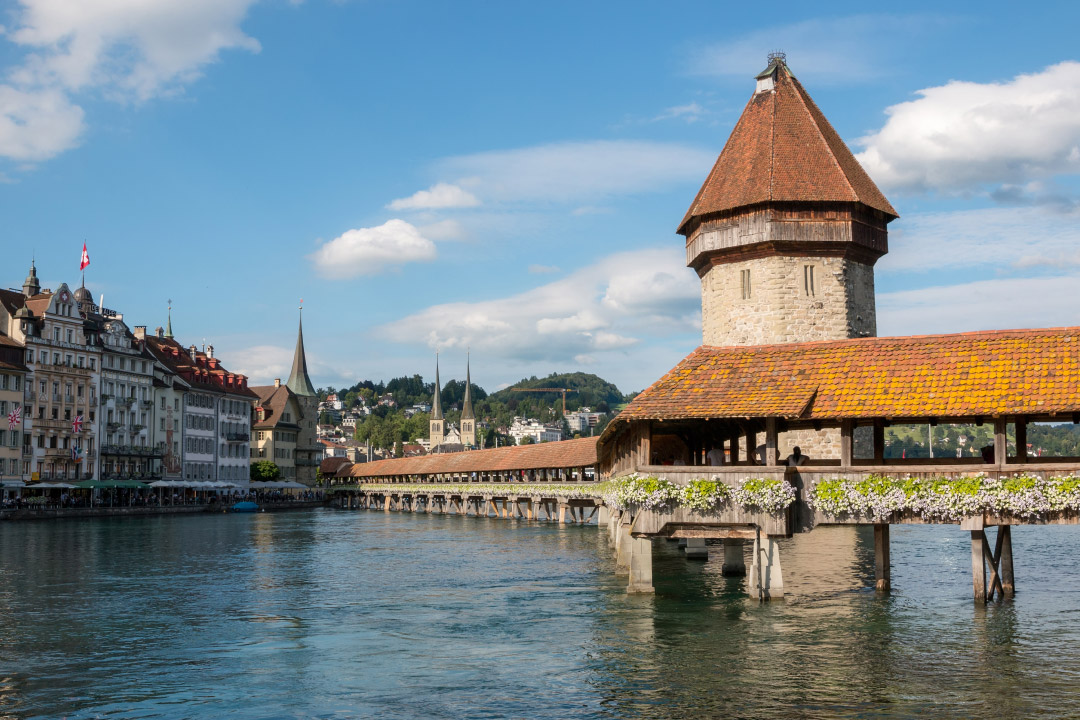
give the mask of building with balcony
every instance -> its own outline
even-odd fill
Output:
[[[0,335],[0,500],[10,492],[16,492],[29,477],[29,462],[23,458],[23,429],[22,410],[25,392],[27,369],[23,363],[24,349],[21,344],[4,335]]]
[[[154,377],[164,400],[165,416],[158,421],[159,434],[164,432],[162,462],[174,471],[178,465],[183,481],[229,482],[239,487],[246,487],[249,480],[248,462],[249,446],[247,430],[250,426],[248,409],[257,396],[248,386],[246,376],[227,371],[215,356],[212,345],[200,350],[194,345],[184,348],[173,337],[170,317],[167,327],[146,338],[146,347],[162,368]]]
[[[24,450],[20,453],[24,471],[34,479],[71,482],[97,476],[99,431],[98,424],[98,393],[101,358],[96,325],[81,306],[89,302],[90,293],[83,287],[73,293],[65,283],[56,290],[41,289],[36,273],[36,267],[32,265],[21,292],[0,290],[0,332],[23,347],[23,364],[27,369],[24,384],[21,433]]]
[[[135,479],[146,482],[162,479],[161,464],[164,451],[155,438],[156,410],[155,401],[155,360],[145,348],[145,332],[140,339],[130,331],[120,315],[100,318],[100,336],[102,355],[100,378],[100,405],[98,415],[104,423],[104,431],[98,434],[101,439],[100,458],[101,479]]]

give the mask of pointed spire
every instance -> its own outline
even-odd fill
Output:
[[[36,264],[35,259],[32,259],[32,264],[28,276],[24,282],[23,289],[23,293],[25,297],[30,297],[40,293],[40,285],[36,273]]]
[[[472,405],[471,394],[471,382],[470,359],[467,354],[467,372],[466,385],[461,416],[462,420],[470,419],[475,419]]]
[[[168,312],[168,316],[167,323],[164,335],[165,338],[170,339],[174,337],[171,325],[171,299],[169,299]]]
[[[296,394],[302,396],[316,396],[316,392],[309,378],[303,341],[302,322],[302,305],[300,306],[301,313],[298,336],[290,378],[286,386]]]
[[[436,355],[436,368],[435,389],[433,399],[431,420],[443,420],[443,413],[441,403],[441,390],[439,374],[438,357],[438,352]]]

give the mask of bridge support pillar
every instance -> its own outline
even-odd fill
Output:
[[[753,554],[753,560],[749,577],[749,588],[752,596],[762,600],[783,599],[784,595],[782,571],[780,561],[778,542],[759,533],[758,537],[754,539]]]
[[[617,540],[618,529],[620,520],[622,513],[621,511],[616,511],[611,513],[608,523],[608,527],[609,539],[612,544],[615,544]]]
[[[742,541],[738,539],[729,538],[723,540],[724,555],[724,559],[721,572],[725,576],[746,576],[746,569]]]
[[[688,559],[697,559],[708,560],[709,556],[709,552],[705,538],[688,538],[686,542],[685,554]]]
[[[632,538],[630,534],[630,525],[627,518],[623,518],[617,526],[616,543],[616,573],[619,574],[628,572],[630,567]]]
[[[875,589],[880,592],[889,592],[891,588],[891,573],[889,524],[874,524],[875,571]]]
[[[568,510],[570,509],[568,504],[564,503],[559,503],[558,508],[558,522],[561,526],[566,523],[566,515]]]
[[[598,527],[602,528],[608,524],[611,514],[608,508],[603,505],[597,507]]]
[[[1011,598],[1014,594],[1013,562],[1011,540],[1011,525],[999,525],[994,548],[991,548],[984,529],[971,530],[974,601],[984,603],[994,599],[995,593],[998,599]]]
[[[392,499],[389,495],[384,497],[384,512],[390,512]]]
[[[630,567],[630,574],[627,592],[631,594],[651,594],[655,592],[652,582],[653,566],[652,539],[647,537],[639,538],[629,537],[628,542],[631,548]]]

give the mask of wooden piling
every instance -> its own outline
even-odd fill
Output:
[[[880,592],[889,592],[891,588],[891,572],[889,523],[874,524],[875,572],[875,589]]]

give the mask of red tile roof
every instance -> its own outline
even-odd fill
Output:
[[[147,335],[146,346],[156,358],[194,388],[243,396],[254,400],[258,396],[247,387],[247,377],[227,371],[216,358],[210,358],[205,353],[196,351],[194,358],[190,355],[190,351],[171,338],[163,338]]]
[[[385,477],[399,475],[427,475],[543,469],[544,468],[559,469],[591,466],[597,462],[597,438],[582,438],[573,440],[481,450],[441,454],[431,454],[418,457],[391,459],[355,464],[350,471],[350,476],[357,478]]]
[[[750,99],[718,159],[680,224],[679,233],[688,234],[687,225],[693,218],[742,207],[770,202],[860,202],[895,218],[898,214],[874,183],[801,85],[783,63],[777,69],[774,90],[758,92]]]
[[[666,375],[636,397],[612,423],[606,438],[621,424],[637,419],[778,418],[821,420],[884,418],[966,417],[1080,412],[1080,327],[999,331],[944,335],[876,338],[739,347],[699,347]]]
[[[343,476],[347,476],[349,467],[353,464],[347,457],[330,457],[322,460],[320,464],[320,472],[324,477],[337,476],[339,473]]]

